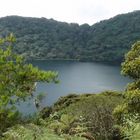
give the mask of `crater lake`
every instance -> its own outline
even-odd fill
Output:
[[[92,93],[90,94],[99,93],[107,90],[120,91],[124,90],[128,82],[130,82],[130,79],[123,77],[120,73],[121,69],[120,66],[114,66],[105,64],[90,62],[66,61],[68,60],[63,61],[57,60],[36,60],[34,61],[30,61],[33,65],[43,70],[48,70],[57,71],[58,73],[58,78],[60,82],[58,84],[50,83],[51,84],[45,83],[37,83],[37,85],[36,90],[34,94],[36,95],[39,93],[43,93],[45,96],[42,101],[41,104],[42,108],[46,106],[50,106],[51,105],[58,100],[59,97],[68,95],[69,94],[75,94]],[[35,105],[33,103],[34,98],[18,105],[19,110],[24,114],[31,114],[36,111]]]

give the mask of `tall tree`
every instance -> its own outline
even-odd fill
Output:
[[[129,76],[132,80],[133,78],[134,82],[128,85],[128,90],[140,89],[140,41],[137,42],[133,45],[132,46],[131,50],[126,54],[124,63],[122,63],[122,74],[126,76]]]
[[[115,116],[120,129],[125,139],[132,140],[138,140],[140,137],[139,128],[140,130],[140,40],[133,45],[132,46],[131,50],[125,55],[125,60],[122,64],[122,74],[126,76],[129,76],[133,81],[132,83],[128,84],[128,85],[125,92],[124,93],[125,102],[123,103],[116,108],[115,107],[114,114]]]
[[[34,67],[30,64],[26,64],[24,59],[23,57],[12,52],[12,48],[13,48],[12,44],[14,43],[16,39],[15,38],[11,33],[8,37],[0,39],[1,48],[0,49],[0,131],[2,131],[9,126],[13,124],[18,114],[15,105],[18,102],[22,100],[25,101],[28,97],[33,96],[33,92],[35,88],[35,82],[37,82],[41,81],[49,83],[50,82],[56,82],[57,80],[57,72],[39,70],[37,67]]]

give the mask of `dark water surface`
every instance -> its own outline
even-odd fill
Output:
[[[47,96],[43,99],[42,104],[42,106],[51,105],[61,96],[64,96],[69,94],[72,93],[80,94],[85,93],[98,93],[105,90],[116,90],[120,91],[124,89],[126,85],[130,80],[120,75],[120,67],[118,66],[114,66],[103,64],[88,62],[67,61],[57,61],[59,60],[53,61],[39,60],[37,61],[31,61],[31,62],[34,66],[38,66],[40,69],[47,70],[53,70],[58,72],[59,73],[59,77],[60,83],[58,84],[54,84],[38,83],[37,86],[37,92],[42,92],[46,94]],[[26,114],[32,113],[36,111],[36,109],[32,102],[34,101],[29,101],[29,102],[25,104],[25,103],[20,105],[20,111]]]

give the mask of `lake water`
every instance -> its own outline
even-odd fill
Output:
[[[109,90],[115,90],[120,91],[124,89],[126,85],[130,80],[127,78],[120,75],[120,67],[118,66],[114,66],[103,64],[88,62],[67,61],[53,61],[40,60],[36,61],[31,62],[33,65],[38,67],[43,70],[53,70],[58,72],[59,74],[59,78],[60,82],[61,83],[57,84],[37,83],[37,90],[35,94],[39,92],[43,92],[46,96],[42,101],[42,106],[51,105],[61,96],[65,96],[71,93],[81,94],[86,93],[98,93],[102,91]],[[35,112],[36,110],[35,105],[34,107],[33,102],[32,100],[27,103],[22,103],[19,107],[21,112],[25,114],[29,114]]]

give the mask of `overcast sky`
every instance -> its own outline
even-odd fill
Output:
[[[0,17],[3,17],[9,15],[16,15],[30,17],[41,17],[52,18],[56,20],[61,21],[72,22],[81,24],[85,23],[92,24],[101,20],[110,18],[118,14],[124,13],[131,12],[135,10],[140,10],[140,0],[0,0]]]

